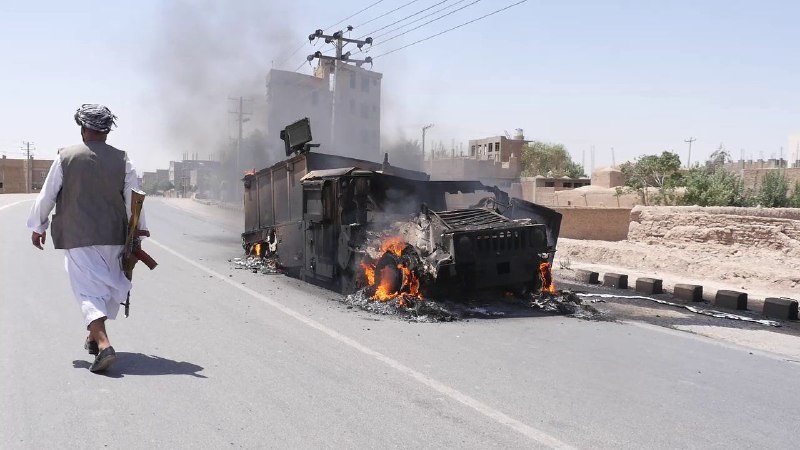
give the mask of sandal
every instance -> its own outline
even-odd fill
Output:
[[[90,341],[88,337],[87,338],[85,342],[84,349],[87,350],[90,355],[97,355],[99,351],[99,349],[98,345],[96,341]]]

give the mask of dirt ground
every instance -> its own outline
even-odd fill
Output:
[[[628,274],[630,290],[626,291],[608,289],[609,293],[624,295],[636,295],[633,289],[637,277],[650,277],[662,279],[665,291],[671,292],[675,284],[684,283],[703,285],[705,302],[693,305],[701,308],[716,309],[710,303],[721,288],[748,292],[748,311],[724,311],[763,320],[761,313],[764,297],[786,297],[800,300],[800,258],[790,253],[765,249],[749,249],[737,244],[727,246],[704,243],[684,244],[680,248],[623,241],[617,242],[559,239],[554,270],[557,281],[572,283],[576,278],[576,269],[585,269],[599,272],[601,277],[608,272]],[[713,318],[643,300],[618,298],[594,305],[616,320],[642,322],[708,337],[723,342],[783,356],[800,362],[800,321],[780,321],[782,326],[778,328],[726,319]],[[668,293],[654,297],[676,302]],[[566,286],[581,290],[579,285]]]
[[[786,297],[800,299],[800,257],[790,252],[751,248],[740,244],[726,245],[703,243],[687,243],[679,245],[663,246],[625,241],[615,242],[568,239],[559,239],[555,268],[590,269],[601,273],[614,272],[629,274],[629,284],[633,284],[638,277],[652,277],[664,280],[664,286],[670,290],[674,284],[683,283],[704,285],[704,296],[711,301],[719,288],[743,291],[757,304],[766,297]]]

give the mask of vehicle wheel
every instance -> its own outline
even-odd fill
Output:
[[[397,267],[400,262],[399,258],[390,252],[386,252],[377,262],[375,268],[375,287],[385,285],[387,292],[392,294],[400,292],[404,282],[404,276],[401,270]]]

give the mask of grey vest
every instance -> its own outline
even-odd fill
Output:
[[[56,201],[56,211],[52,219],[51,229],[54,246],[58,249],[69,249],[97,245],[123,245],[126,239],[127,215],[124,194],[124,185],[126,173],[126,153],[102,142],[90,142],[60,149],[59,154],[63,177],[63,183]]]

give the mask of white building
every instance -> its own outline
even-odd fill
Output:
[[[312,76],[287,71],[271,70],[267,78],[267,128],[271,143],[274,137],[276,148],[282,149],[282,142],[278,140],[279,131],[289,124],[306,116],[311,120],[313,142],[321,144],[318,152],[344,155],[379,162],[382,158],[380,151],[380,126],[381,86],[382,74],[340,62],[335,74],[332,63],[323,62]]]

